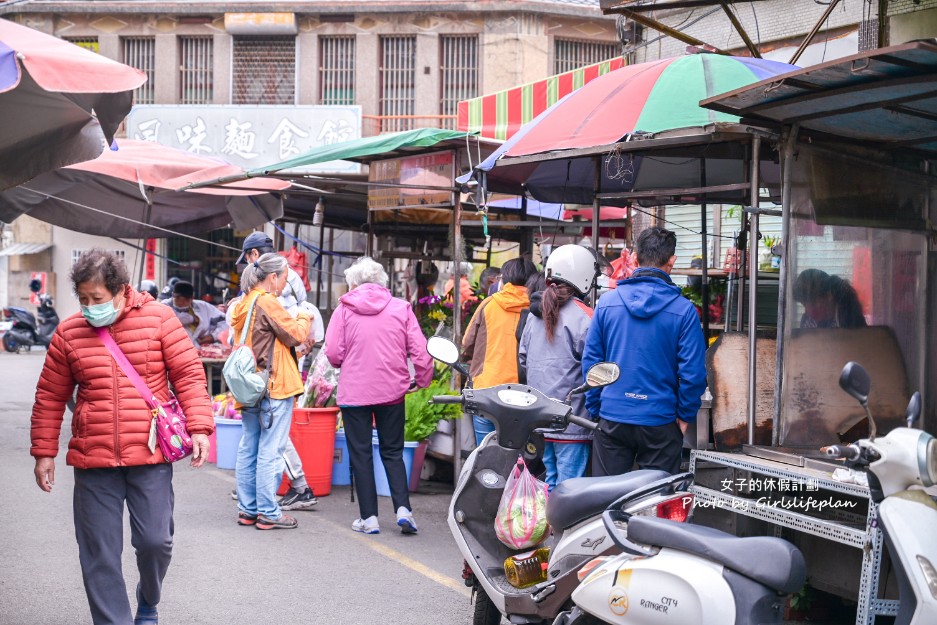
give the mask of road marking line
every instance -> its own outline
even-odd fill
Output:
[[[354,539],[376,552],[397,562],[432,581],[437,583],[466,597],[471,597],[471,591],[463,582],[455,580],[415,560],[392,548],[377,542],[359,533],[351,532],[350,538]],[[314,521],[330,526],[334,532],[352,531],[332,521],[317,516]],[[235,478],[219,471],[211,471],[210,474],[224,481],[231,483],[236,483]]]
[[[353,532],[351,537],[372,550],[392,560],[437,583],[466,597],[471,597],[470,589],[465,586],[463,582],[455,580],[411,558],[391,547],[382,544],[362,534]],[[329,525],[337,532],[349,531],[349,529],[327,519],[317,518],[316,521]]]

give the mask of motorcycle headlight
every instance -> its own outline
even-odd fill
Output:
[[[930,487],[937,483],[937,439],[930,435],[922,432],[918,444],[918,458],[919,466],[922,482],[925,487]]]

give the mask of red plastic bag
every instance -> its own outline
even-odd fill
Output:
[[[548,487],[546,483],[537,479],[530,473],[521,456],[507,481],[499,506],[495,521],[495,529],[497,537],[509,548],[518,550],[530,548],[540,543],[548,536],[549,530],[546,514],[546,507],[548,495]]]

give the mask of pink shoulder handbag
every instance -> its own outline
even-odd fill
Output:
[[[95,328],[98,335],[121,369],[144,399],[151,411],[159,447],[168,463],[178,461],[192,453],[193,447],[192,439],[186,428],[186,419],[177,398],[170,392],[169,402],[160,404],[154,395],[118,346],[106,327]]]

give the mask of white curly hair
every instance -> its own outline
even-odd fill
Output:
[[[345,278],[350,290],[364,284],[371,283],[380,285],[386,288],[389,280],[388,276],[382,265],[367,256],[356,259],[352,265],[344,271]]]

